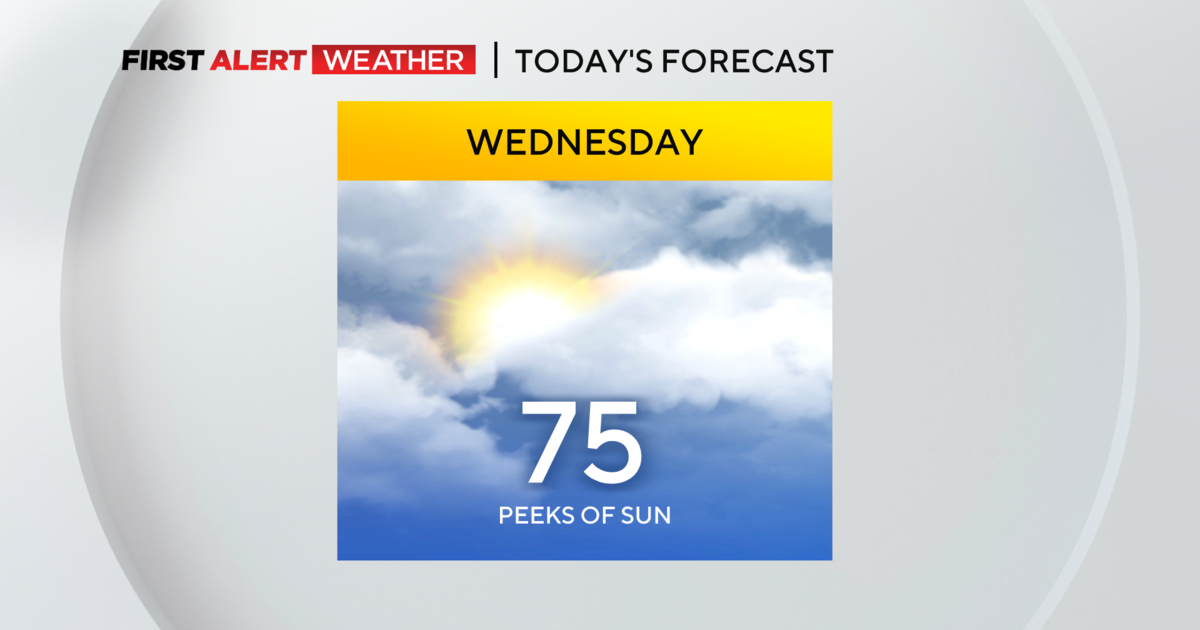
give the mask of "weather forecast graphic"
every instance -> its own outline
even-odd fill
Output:
[[[338,269],[339,559],[695,559],[818,560],[831,558],[832,364],[832,203],[830,182],[345,182],[339,182]]]

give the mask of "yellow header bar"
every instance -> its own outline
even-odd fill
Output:
[[[351,101],[338,103],[338,180],[769,180],[832,180],[832,102],[367,102]]]

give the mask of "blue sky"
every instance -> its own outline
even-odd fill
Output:
[[[830,182],[608,182],[586,183],[498,182],[341,182],[339,191],[339,559],[827,559],[831,558],[832,356],[832,219]],[[455,350],[436,314],[462,269],[517,249],[566,257],[617,289],[567,318],[469,356]],[[629,431],[642,446],[642,466],[631,480],[614,486],[599,483],[582,474],[590,463],[611,471],[625,465],[625,450],[617,443],[586,449],[589,401],[630,399],[639,405],[635,416],[604,416],[603,428]],[[610,506],[615,506],[619,522],[561,525],[498,524],[499,506]],[[522,400],[576,400],[577,415],[543,484],[527,483],[555,422],[555,417],[521,415]],[[619,524],[622,506],[671,506],[671,525]]]

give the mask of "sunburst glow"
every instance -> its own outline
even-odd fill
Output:
[[[510,343],[525,341],[546,333],[568,322],[600,297],[598,286],[589,274],[565,261],[551,257],[528,254],[515,259],[497,256],[489,263],[464,274],[449,295],[442,298],[442,318],[446,333],[457,355],[469,357],[496,350]]]

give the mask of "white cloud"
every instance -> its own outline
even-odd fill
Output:
[[[722,398],[755,407],[780,420],[828,414],[832,395],[832,272],[825,266],[797,267],[778,249],[765,249],[734,264],[701,260],[668,248],[645,267],[614,272],[598,279],[615,287],[611,300],[570,323],[502,347],[495,360],[499,369],[519,375],[527,391],[538,397],[634,397],[661,411],[684,402],[709,409]]]
[[[451,276],[473,260],[489,256],[491,252],[534,246],[537,250],[570,247],[568,253],[587,267],[615,261],[615,267],[642,266],[664,247],[673,246],[685,251],[749,236],[757,230],[765,240],[784,236],[770,232],[769,215],[803,213],[814,224],[832,223],[831,182],[585,182],[558,186],[543,182],[342,182],[339,186],[339,274],[369,286],[401,291],[440,290]]]
[[[382,316],[360,316],[345,305],[339,309],[338,404],[341,497],[386,501],[429,501],[450,488],[466,492],[497,487],[505,481],[520,477],[527,465],[522,459],[496,450],[495,437],[482,428],[471,428],[462,421],[497,405],[485,397],[469,408],[450,398],[456,394],[488,391],[494,384],[495,374],[486,368],[462,371],[446,361],[440,347],[424,329],[396,322]]]

